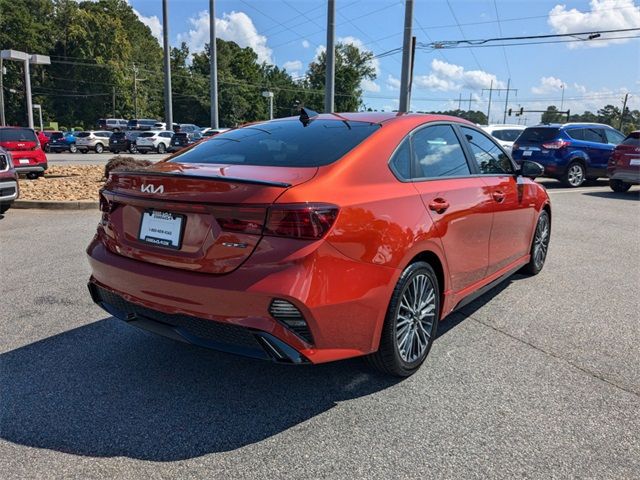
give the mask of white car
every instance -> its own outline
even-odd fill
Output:
[[[499,141],[499,142],[508,153],[511,153],[513,144],[519,136],[526,128],[526,126],[522,125],[494,124],[495,125],[482,126],[481,128]]]
[[[221,133],[225,132],[229,130],[229,128],[212,128],[208,127],[206,128],[202,128],[200,131],[203,136],[206,137],[214,136],[220,133]]]
[[[170,144],[173,132],[166,130],[153,130],[149,131],[143,132],[136,138],[136,150],[144,154],[152,151],[161,154],[166,153]]]

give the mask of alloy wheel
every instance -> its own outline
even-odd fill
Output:
[[[550,234],[550,227],[548,214],[541,215],[537,225],[534,239],[533,256],[534,262],[537,269],[541,269],[545,261],[548,249]]]
[[[567,177],[569,184],[573,187],[578,187],[583,183],[584,179],[584,172],[583,167],[579,164],[574,164],[570,166]]]
[[[430,278],[421,272],[413,278],[407,285],[403,293],[398,310],[396,324],[396,343],[401,359],[408,363],[412,363],[422,358],[425,354],[431,341],[434,322],[436,318],[436,299],[435,290]]]

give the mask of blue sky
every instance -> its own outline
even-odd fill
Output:
[[[621,106],[624,93],[630,93],[629,105],[640,109],[640,38],[609,41],[581,41],[573,43],[484,48],[422,49],[417,51],[411,109],[416,110],[439,110],[457,108],[460,95],[463,109],[468,109],[470,95],[472,109],[488,110],[488,86],[505,87],[509,78],[515,91],[510,94],[508,108],[543,109],[550,104],[559,105],[564,90],[564,107],[580,113],[586,109],[594,110],[607,103]],[[413,33],[424,44],[445,40],[482,39],[505,36],[536,35],[640,27],[640,5],[634,0],[542,0],[479,0],[465,1],[415,0]],[[326,2],[317,0],[217,0],[216,4],[217,36],[253,48],[261,59],[285,68],[295,76],[303,75],[309,63],[326,43]],[[336,0],[336,37],[378,54],[401,46],[404,17],[404,0]],[[208,37],[208,0],[169,0],[170,40],[174,46],[185,40],[192,50],[201,50]],[[365,105],[376,109],[392,110],[397,107],[401,57],[400,53],[376,60],[377,79],[363,84]],[[128,0],[156,36],[161,34],[161,0]],[[504,92],[494,93],[490,120],[501,123],[505,99]],[[530,124],[539,120],[539,114],[529,114],[523,120]],[[618,35],[640,35],[639,31]]]

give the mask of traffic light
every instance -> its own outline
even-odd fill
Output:
[[[519,112],[519,116],[522,116],[524,111],[523,107],[521,107]]]
[[[512,114],[512,109],[510,109],[512,108],[508,109],[508,115],[511,116]]]

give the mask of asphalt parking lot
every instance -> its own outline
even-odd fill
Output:
[[[49,166],[50,165],[81,165],[104,164],[116,154],[107,151],[100,154],[90,152],[83,154],[79,152],[75,153],[64,152],[60,153],[46,153]],[[135,158],[144,159],[152,161],[158,161],[168,156],[168,154],[155,154],[157,153],[143,154],[139,153],[132,155],[127,152],[122,152],[121,155],[126,156],[132,156]]]
[[[96,226],[97,212],[59,212],[11,210],[0,220],[0,277],[3,281],[0,306],[0,473],[1,478],[252,478],[640,478],[640,188],[618,195],[603,185],[568,190],[549,180],[548,185],[554,209],[550,252],[543,273],[533,278],[515,276],[444,322],[427,362],[417,374],[403,382],[373,374],[359,359],[314,367],[287,367],[202,350],[149,335],[119,322],[92,304],[85,285],[89,272],[84,250]]]

